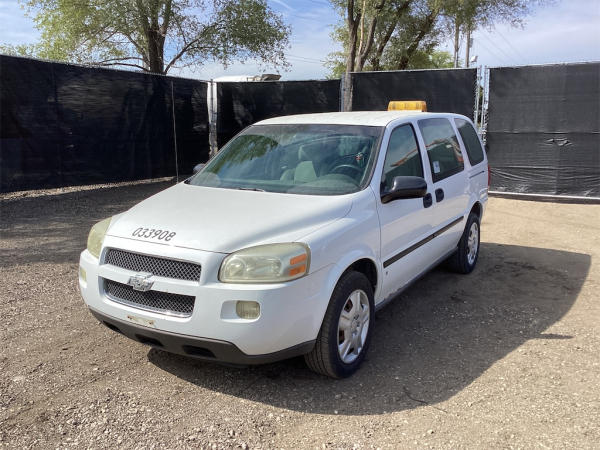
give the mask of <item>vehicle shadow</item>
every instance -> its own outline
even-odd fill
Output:
[[[359,415],[377,414],[436,404],[452,397],[475,380],[491,366],[530,339],[568,339],[573,336],[553,334],[544,331],[567,313],[576,300],[590,268],[590,255],[555,250],[488,243],[482,243],[479,264],[470,276],[455,275],[440,267],[424,277],[378,313],[371,347],[367,358],[358,372],[350,379],[334,380],[312,373],[299,358],[268,365],[239,369],[200,361],[151,349],[147,357],[157,367],[197,386],[233,396],[282,408],[312,413]]]

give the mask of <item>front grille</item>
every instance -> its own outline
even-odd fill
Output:
[[[159,276],[170,278],[194,281],[199,281],[201,270],[201,266],[197,264],[145,255],[114,249],[109,249],[106,255],[105,263],[137,272],[147,272]]]
[[[104,284],[105,293],[114,301],[130,306],[142,309],[156,312],[181,316],[191,316],[194,307],[195,297],[186,295],[174,294],[151,290],[145,292],[133,290],[131,286],[119,283],[111,280],[105,279]]]

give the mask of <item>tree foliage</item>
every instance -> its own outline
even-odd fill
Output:
[[[343,51],[331,54],[327,63],[334,76],[346,72],[369,70],[400,70],[412,68],[438,68],[451,66],[453,61],[448,59],[448,53],[435,50],[442,40],[454,34],[457,48],[462,34],[480,27],[489,27],[499,22],[505,22],[520,26],[534,5],[546,3],[550,0],[330,0],[344,20],[334,29],[333,37],[343,45]]]
[[[419,69],[432,69],[453,68],[453,56],[449,52],[427,47],[414,52],[405,68],[406,70]],[[404,46],[394,46],[391,45],[386,51],[380,64],[376,69],[371,63],[367,63],[364,68],[365,71],[398,70],[399,63],[405,54],[405,50]],[[330,55],[326,65],[330,70],[328,77],[331,79],[340,79],[344,74],[346,69],[343,52],[338,52]]]
[[[361,71],[365,69],[380,70],[384,68],[381,62],[387,59],[386,53],[390,47],[396,56],[400,55],[397,61],[398,69],[407,68],[413,55],[424,51],[425,47],[431,48],[431,42],[437,42],[439,19],[443,4],[442,0],[330,0],[345,19],[334,31],[334,37],[342,43],[346,72]],[[334,54],[330,66],[340,57]]]
[[[254,58],[273,66],[286,66],[284,49],[288,44],[290,30],[281,17],[269,8],[265,0],[24,0],[42,34],[41,42],[32,49],[19,49],[48,59],[106,66],[130,66],[150,72],[166,74],[172,68],[214,61],[227,65],[234,60],[242,61]]]

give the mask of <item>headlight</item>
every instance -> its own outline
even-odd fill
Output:
[[[100,253],[103,241],[107,230],[111,222],[112,218],[107,218],[95,224],[91,229],[88,237],[87,244],[87,248],[90,253],[97,258],[99,258]]]
[[[297,243],[284,243],[280,244],[270,244],[247,248],[231,254],[222,263],[219,273],[219,281],[230,283],[275,283],[293,280],[301,277],[308,273],[310,261],[310,250],[305,244]]]

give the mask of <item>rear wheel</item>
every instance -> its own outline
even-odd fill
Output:
[[[359,272],[348,272],[341,278],[333,292],[323,323],[313,350],[305,356],[306,363],[314,371],[335,378],[342,378],[350,376],[357,370],[364,359],[369,345],[373,327],[374,313],[373,289],[367,278]]]
[[[451,269],[459,273],[466,274],[470,273],[474,268],[478,259],[480,243],[480,225],[479,218],[476,214],[471,213],[468,218],[467,223],[456,252],[449,258],[448,262]]]

